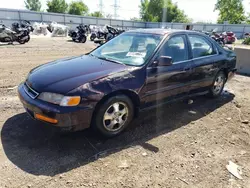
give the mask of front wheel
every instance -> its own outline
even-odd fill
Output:
[[[222,92],[224,88],[224,86],[226,82],[226,77],[224,72],[222,71],[220,71],[216,76],[212,85],[210,89],[209,90],[209,96],[213,97],[214,98],[215,98],[221,95]]]
[[[123,95],[119,95],[111,97],[107,100],[101,105],[98,107],[97,111],[94,116],[92,124],[93,128],[106,137],[111,137],[119,135],[129,124],[132,120],[134,116],[134,107],[132,102],[127,96]]]

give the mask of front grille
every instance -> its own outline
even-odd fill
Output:
[[[40,94],[33,89],[25,82],[24,85],[24,89],[27,95],[28,95],[33,99],[34,99]]]

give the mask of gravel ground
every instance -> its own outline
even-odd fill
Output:
[[[189,187],[194,188],[198,187],[202,188],[206,187],[231,188],[250,187],[250,127],[246,120],[250,120],[250,78],[238,75],[228,83],[222,96],[217,99],[211,99],[204,97],[193,98],[194,102],[190,105],[185,102],[178,102],[144,112],[132,123],[128,130],[118,137],[106,140],[98,137],[88,130],[81,132],[66,134],[59,134],[54,128],[33,120],[25,113],[17,97],[16,87],[25,77],[30,69],[49,61],[68,56],[80,55],[95,47],[92,43],[81,44],[73,43],[61,38],[37,38],[24,45],[0,45],[0,111],[0,126],[1,132],[0,155],[0,187],[98,187],[102,188],[111,187],[161,187],[178,188]],[[230,160],[242,167],[242,180],[236,178],[227,171],[226,166]]]

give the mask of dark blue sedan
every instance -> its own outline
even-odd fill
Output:
[[[236,60],[236,56],[234,52],[223,48],[214,41],[204,34],[191,31],[181,31],[162,29],[144,29],[125,32],[89,53],[85,55],[59,60],[43,65],[31,70],[24,83],[21,83],[18,89],[19,97],[26,110],[33,118],[49,123],[67,130],[81,130],[91,126],[101,134],[109,137],[117,135],[125,129],[140,109],[144,109],[156,106],[160,104],[192,95],[197,94],[207,94],[212,97],[218,97],[221,93],[226,82],[235,72]]]

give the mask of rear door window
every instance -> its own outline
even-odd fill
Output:
[[[191,44],[191,46],[193,58],[205,57],[206,56],[213,55],[217,53],[211,42],[210,42],[204,37],[197,35],[189,35],[188,37]]]

